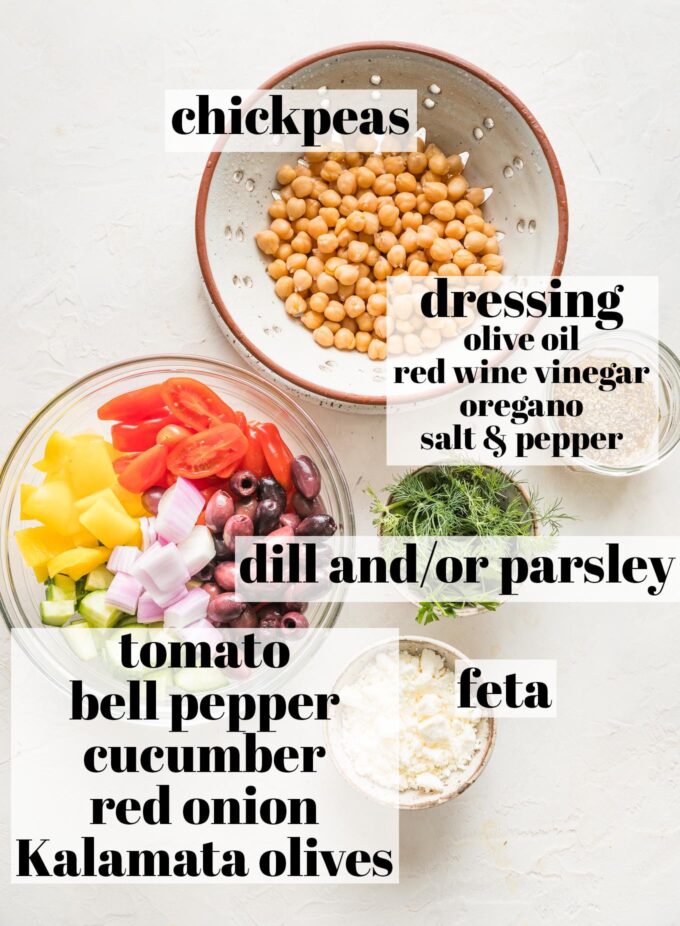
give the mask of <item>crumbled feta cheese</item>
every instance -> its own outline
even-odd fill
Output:
[[[383,651],[365,665],[354,681],[340,692],[343,749],[357,773],[383,787],[401,791],[409,789],[441,792],[452,773],[466,768],[482,745],[479,732],[480,714],[477,710],[457,711],[455,703],[455,675],[446,666],[441,656],[427,647],[418,656],[395,649]]]

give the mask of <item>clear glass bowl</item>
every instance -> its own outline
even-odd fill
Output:
[[[9,454],[0,473],[0,608],[9,629],[40,627],[39,606],[45,591],[24,563],[14,539],[15,530],[26,524],[19,519],[20,483],[39,484],[43,475],[31,465],[41,458],[46,440],[52,431],[59,430],[67,434],[94,431],[108,437],[108,425],[97,418],[96,409],[106,401],[126,391],[157,383],[171,376],[189,376],[202,381],[249,418],[274,421],[294,454],[307,454],[315,461],[321,473],[323,498],[328,511],[338,523],[338,532],[350,538],[355,532],[354,513],[346,480],[336,456],[322,432],[301,407],[279,389],[253,373],[224,363],[187,356],[158,356],[126,361],[106,367],[79,380],[57,396],[38,413],[20,435]],[[28,654],[54,681],[67,683],[75,658],[61,635],[47,628],[44,633],[30,635],[32,651]],[[331,601],[310,603],[308,616],[311,626],[329,628],[335,623],[342,604],[339,596]]]

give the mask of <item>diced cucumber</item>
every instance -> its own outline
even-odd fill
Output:
[[[78,606],[78,611],[91,627],[105,628],[115,626],[118,622],[121,616],[121,611],[108,604],[105,599],[107,593],[103,590],[91,592],[85,595]]]
[[[113,575],[105,566],[100,565],[87,575],[84,588],[86,592],[89,592],[108,589],[113,579]]]
[[[145,626],[141,625],[131,626],[133,625],[123,626],[117,625],[108,635],[105,644],[105,651],[109,661],[117,673],[127,678],[140,678],[145,676],[149,671],[148,667],[141,665],[131,668],[125,667],[122,663],[120,642],[123,635],[129,634],[135,643],[141,646],[148,641],[148,632]]]
[[[184,668],[175,672],[174,681],[176,686],[188,692],[198,692],[209,691],[224,688],[228,683],[228,678],[221,670],[214,667],[204,667],[202,668]]]
[[[56,574],[48,587],[48,600],[58,601],[59,600],[71,600],[75,601],[77,597],[76,590],[76,584],[73,579],[66,575]]]
[[[68,644],[76,656],[83,661],[90,661],[97,658],[98,652],[95,640],[95,636],[90,628],[85,621],[77,621],[61,629],[64,634]]]
[[[43,623],[53,626],[63,626],[75,613],[75,600],[47,600],[40,603],[40,614]]]

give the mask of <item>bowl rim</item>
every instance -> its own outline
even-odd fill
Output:
[[[261,84],[259,89],[269,89],[302,68],[336,55],[375,50],[402,51],[427,55],[466,71],[490,86],[507,99],[522,117],[537,140],[548,163],[556,197],[558,224],[558,238],[551,276],[559,276],[564,265],[568,236],[568,206],[565,182],[556,154],[539,122],[526,105],[504,84],[485,70],[466,60],[442,50],[419,44],[397,41],[375,40],[334,46],[304,57],[285,67]],[[210,153],[200,181],[195,212],[195,237],[200,270],[211,300],[218,315],[234,337],[247,351],[249,355],[292,387],[325,401],[335,401],[343,404],[381,409],[387,405],[387,396],[367,396],[328,388],[311,382],[275,362],[248,338],[228,309],[217,285],[210,266],[205,228],[207,204],[213,176],[222,152],[224,137]]]

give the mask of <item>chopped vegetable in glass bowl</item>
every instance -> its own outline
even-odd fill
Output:
[[[297,404],[254,374],[220,363],[180,357],[155,357],[118,364],[88,376],[57,397],[34,418],[12,449],[0,477],[1,548],[0,591],[3,614],[11,629],[46,625],[71,628],[158,627],[182,634],[234,628],[332,626],[340,607],[340,599],[306,605],[291,600],[275,604],[246,604],[235,596],[234,547],[236,535],[354,534],[354,523],[350,497],[342,471],[325,437]],[[55,667],[57,645],[34,657]]]

